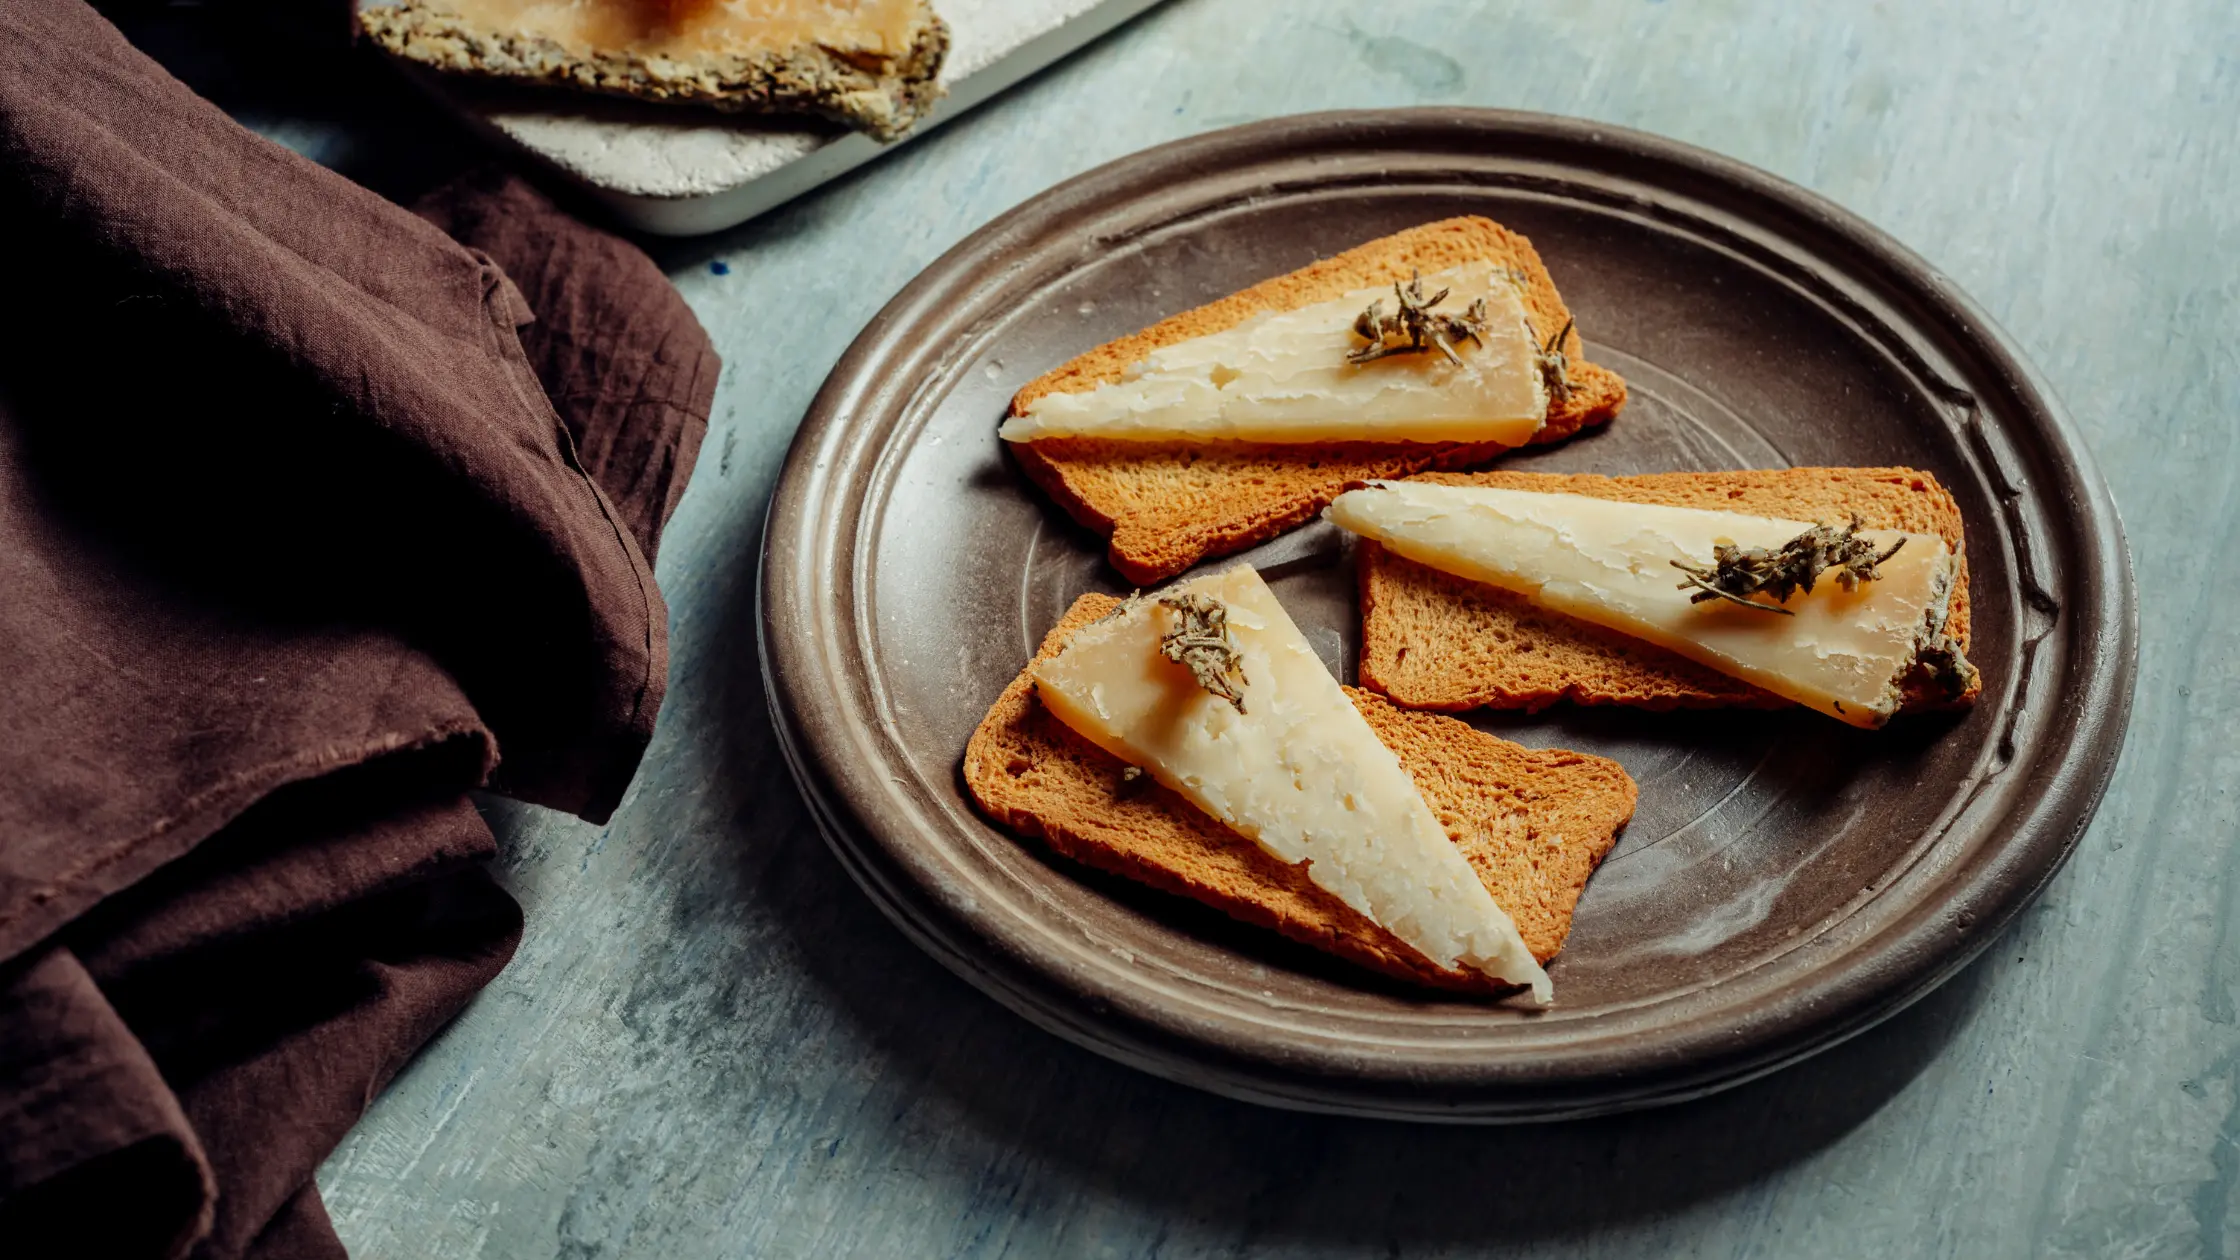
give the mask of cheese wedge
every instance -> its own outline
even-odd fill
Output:
[[[1092,742],[1147,772],[1282,862],[1306,864],[1311,881],[1443,967],[1472,969],[1505,982],[1529,987],[1536,1001],[1549,1001],[1551,985],[1509,916],[1494,900],[1401,765],[1345,695],[1255,570],[1242,566],[1171,587],[1166,596],[1197,594],[1221,601],[1242,666],[1241,709],[1202,688],[1189,669],[1161,655],[1161,638],[1176,627],[1178,614],[1154,598],[1140,598],[1076,632],[1063,651],[1033,667],[1036,694],[1060,720]]]
[[[1810,522],[1549,493],[1416,482],[1375,482],[1337,497],[1326,513],[1331,521],[1418,563],[1523,594],[1542,606],[1661,646],[1856,726],[1874,728],[1886,723],[1903,700],[1902,682],[1930,650],[1958,652],[1942,640],[1958,559],[1942,537],[1889,531],[1860,531],[1881,551],[1904,539],[1875,579],[1846,592],[1831,575],[1782,604],[1792,615],[1749,609],[1721,600],[1693,603],[1674,561],[1710,567],[1719,542],[1774,549],[1813,526]]]
[[[1536,346],[1513,272],[1489,263],[1470,263],[1420,277],[1426,294],[1450,291],[1433,313],[1461,315],[1477,300],[1485,301],[1485,331],[1455,345],[1457,363],[1434,349],[1354,364],[1346,356],[1367,343],[1352,330],[1356,318],[1375,301],[1389,314],[1397,303],[1391,287],[1359,289],[1336,299],[1280,312],[1265,312],[1235,327],[1157,348],[1122,379],[1082,392],[1045,394],[1003,425],[999,436],[1015,443],[1067,436],[1136,441],[1236,441],[1307,444],[1340,441],[1526,443],[1542,427],[1548,402]]]

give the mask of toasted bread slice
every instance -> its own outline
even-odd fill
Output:
[[[1310,881],[1303,867],[1283,863],[1148,776],[1124,783],[1125,764],[1076,733],[1043,707],[1025,670],[997,700],[969,741],[963,771],[970,792],[989,817],[1069,858],[1197,901],[1390,976],[1447,989],[1490,992],[1504,987],[1476,973],[1443,968]],[[1408,712],[1350,687],[1347,694],[1402,763],[1537,959],[1544,963],[1561,949],[1581,890],[1635,809],[1636,785],[1615,762],[1579,753],[1530,750],[1438,715]],[[1083,595],[1045,639],[1036,660],[1054,656],[1074,631],[1117,605],[1109,596]]]
[[[359,0],[358,27],[372,41],[394,55],[440,71],[731,111],[796,111],[820,114],[887,140],[900,136],[941,96],[936,77],[948,47],[948,30],[926,0],[878,0],[846,6],[826,0],[770,0],[745,12],[703,0],[597,0],[561,5],[514,0]]]
[[[1169,444],[1055,437],[1012,447],[1024,471],[1076,520],[1110,537],[1109,559],[1128,580],[1146,585],[1180,573],[1201,560],[1242,550],[1307,522],[1352,480],[1399,477],[1431,468],[1464,468],[1483,463],[1509,448],[1496,443]],[[1572,318],[1530,241],[1485,218],[1465,217],[1435,222],[1387,236],[1164,321],[1086,352],[1024,386],[1011,403],[1013,416],[1047,394],[1085,391],[1121,378],[1126,369],[1160,347],[1232,328],[1260,312],[1286,310],[1341,297],[1344,293],[1480,260],[1520,269],[1526,276],[1524,306],[1536,334],[1544,339],[1565,328]],[[1572,389],[1568,399],[1553,404],[1535,443],[1556,441],[1613,418],[1626,402],[1626,385],[1615,373],[1586,361],[1575,328],[1562,340]]]
[[[1482,707],[1537,710],[1559,701],[1650,708],[1789,708],[1792,702],[1649,643],[1536,606],[1522,595],[1431,569],[1364,540],[1357,552],[1363,621],[1360,673],[1363,684],[1411,708],[1458,711]],[[1969,602],[1962,516],[1954,499],[1931,474],[1904,468],[1794,468],[1778,470],[1659,474],[1623,477],[1496,472],[1424,475],[1426,480],[1835,522],[1856,514],[1866,528],[1905,530],[1942,536],[1961,560],[1950,607],[1948,633],[1965,650],[1969,633]],[[1969,692],[1955,700],[1919,680],[1909,680],[1902,712],[1966,706],[1981,692],[1980,677]]]

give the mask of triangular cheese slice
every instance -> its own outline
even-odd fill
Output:
[[[1313,882],[1446,969],[1470,969],[1529,989],[1544,1004],[1552,994],[1547,976],[1391,751],[1378,739],[1255,570],[1243,565],[1134,600],[1075,634],[1063,651],[1033,668],[1038,697],[1061,721],[1104,749],[1144,770],[1284,863],[1304,863]],[[1241,662],[1240,708],[1204,689],[1189,669],[1161,654],[1161,639],[1177,627],[1179,614],[1160,599],[1194,594],[1220,601]]]
[[[1933,535],[1861,530],[1879,551],[1905,540],[1875,579],[1847,592],[1831,575],[1780,605],[1793,615],[1744,608],[1723,600],[1693,602],[1675,561],[1709,568],[1718,543],[1774,549],[1814,526],[1809,522],[1571,495],[1419,482],[1377,482],[1341,495],[1326,512],[1332,521],[1424,565],[1523,594],[1544,607],[1651,642],[1859,727],[1880,727],[1897,711],[1906,678],[1929,649],[1958,650],[1942,642],[1958,560],[1946,541]]]
[[[1120,379],[1083,392],[1045,394],[1001,427],[1000,436],[1015,443],[1067,436],[1136,441],[1315,443],[1353,441],[1525,444],[1540,429],[1547,412],[1546,387],[1515,273],[1489,263],[1470,263],[1419,277],[1426,296],[1448,291],[1433,313],[1459,315],[1484,300],[1483,333],[1454,344],[1455,362],[1434,348],[1355,364],[1347,356],[1368,343],[1352,329],[1356,318],[1375,301],[1391,314],[1397,302],[1392,287],[1360,289],[1331,301],[1258,315],[1233,328],[1160,347]]]

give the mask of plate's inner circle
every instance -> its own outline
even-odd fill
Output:
[[[1913,862],[1978,776],[2013,652],[2011,576],[1979,483],[1934,392],[1839,306],[1688,234],[1684,226],[1548,194],[1477,185],[1452,188],[1336,188],[1271,197],[1132,240],[1073,268],[993,323],[940,387],[922,391],[862,509],[857,570],[871,577],[870,664],[898,754],[975,852],[1050,913],[1078,916],[1087,931],[1124,934],[1144,964],[1251,988],[1276,1004],[1378,1010],[1466,1004],[1408,994],[1198,909],[1077,870],[987,824],[963,797],[955,766],[972,729],[1066,607],[1083,591],[1125,592],[1096,538],[1046,502],[1002,451],[994,429],[1012,391],[1073,354],[1176,312],[1379,235],[1453,214],[1487,214],[1532,237],[1578,318],[1591,357],[1629,378],[1630,406],[1606,431],[1508,458],[1502,467],[1616,474],[1796,465],[1907,465],[1934,471],[1959,499],[1971,531],[1974,657],[1988,669],[1985,701],[1967,718],[1906,720],[1868,734],[1804,711],[1663,714],[1560,706],[1537,715],[1480,713],[1472,723],[1526,745],[1564,747],[1616,758],[1641,786],[1639,811],[1579,904],[1572,936],[1553,970],[1564,1020],[1699,990],[1795,949]],[[1351,683],[1359,629],[1350,548],[1319,523],[1248,552],[1341,679]]]

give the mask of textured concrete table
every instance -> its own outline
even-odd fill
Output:
[[[657,248],[728,358],[715,427],[660,561],[674,617],[672,694],[643,773],[613,825],[600,829],[512,808],[496,818],[529,928],[518,960],[377,1105],[320,1178],[341,1233],[360,1257],[1000,1255],[2221,1256],[2240,1254],[2240,865],[2231,792],[2240,764],[2240,56],[2240,10],[2226,0],[1803,4],[1790,0],[1582,0],[1576,3],[1177,0],[1018,91],[837,184],[724,237]],[[1031,1028],[923,958],[877,915],[822,848],[774,750],[754,667],[754,566],[764,505],[792,429],[831,363],[882,302],[937,253],[1009,205],[1096,163],[1169,138],[1278,113],[1341,106],[1455,102],[1560,111],[1662,132],[1755,162],[1858,209],[1957,278],[2032,352],[2075,413],[2123,508],[2140,579],[2143,656],[2136,717],[2117,783],[2073,862],[2033,911],[1970,971],[1910,1012],[1820,1059],[1699,1104],[1594,1123],[1505,1131],[1432,1130],[1273,1113],[1200,1095],[1109,1064]]]

